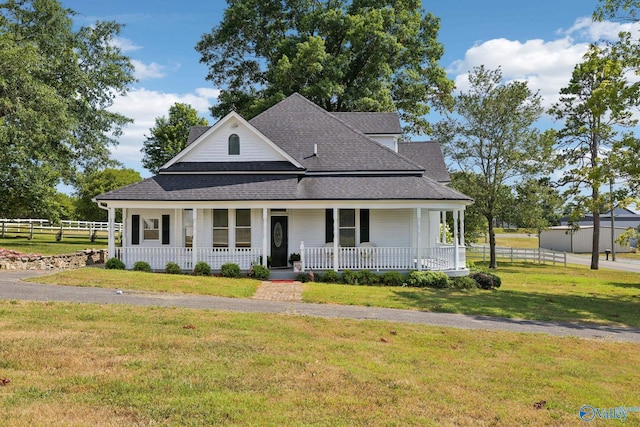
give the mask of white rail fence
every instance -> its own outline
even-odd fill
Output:
[[[496,258],[512,262],[516,261],[535,262],[541,264],[552,263],[554,266],[556,263],[560,264],[567,265],[567,256],[566,252],[559,252],[538,248],[520,248],[496,247]],[[490,257],[490,250],[489,246],[474,246],[467,247],[467,253],[470,255],[477,255],[482,256],[483,261],[488,261]]]
[[[29,239],[33,239],[34,234],[48,234],[57,233],[58,238],[61,240],[66,232],[86,232],[89,239],[95,238],[98,232],[108,233],[108,222],[83,221],[63,220],[55,224],[45,219],[0,219],[0,237],[4,238],[9,234],[29,235]],[[123,227],[122,223],[115,223],[115,230],[118,234],[122,233]]]

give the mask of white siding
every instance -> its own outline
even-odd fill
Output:
[[[140,243],[135,247],[174,247],[177,243],[171,230],[170,232],[170,245],[162,245],[162,215],[170,215],[170,231],[174,224],[173,218],[174,220],[175,211],[172,209],[165,209],[161,210],[157,209],[128,209],[125,228],[127,234],[126,239],[127,245],[131,245],[132,221],[132,215],[140,215]],[[144,240],[144,219],[157,219],[159,223],[159,232],[158,239],[150,240]]]
[[[566,227],[559,227],[542,231],[540,235],[540,247],[546,249],[563,252],[568,252],[579,253],[590,253],[592,249],[593,227],[585,227],[578,230],[571,236]],[[611,227],[601,227],[600,238],[599,252],[602,253],[607,249],[611,248]],[[616,243],[615,248],[616,252],[630,252],[630,246],[622,246]],[[625,230],[624,228],[615,228],[615,238],[618,238]]]
[[[286,159],[281,154],[267,144],[251,130],[244,125],[240,125],[235,128],[231,127],[233,123],[239,124],[234,121],[224,125],[213,134],[203,141],[183,158],[180,162],[228,162],[251,161],[281,161]],[[233,134],[237,134],[240,139],[240,155],[228,155],[228,137]]]
[[[299,252],[299,245],[302,240],[306,247],[322,247],[325,243],[325,210],[319,210],[298,210],[292,211],[289,215],[289,252]]]
[[[411,245],[412,209],[406,209],[394,210],[389,209],[385,210],[370,210],[370,240],[379,247],[407,247]]]
[[[398,151],[397,148],[397,137],[393,135],[368,135],[369,137],[377,142],[382,145],[396,152]]]

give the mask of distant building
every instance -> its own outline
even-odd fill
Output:
[[[586,225],[577,230],[572,233],[570,226],[558,226],[545,230],[540,233],[539,244],[541,248],[562,252],[579,253],[590,253],[592,249],[593,225]],[[611,227],[603,223],[600,229],[600,241],[599,252],[602,253],[606,250],[611,250]],[[616,225],[614,237],[616,240],[629,227]],[[615,250],[618,253],[631,252],[631,246],[622,246],[616,243]],[[617,216],[615,219],[617,225]]]

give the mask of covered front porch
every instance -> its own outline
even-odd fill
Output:
[[[122,207],[125,228],[120,246],[116,244],[115,233],[109,232],[109,253],[123,261],[129,269],[138,261],[148,262],[154,270],[163,271],[168,262],[175,262],[185,271],[192,270],[197,262],[206,262],[216,272],[226,263],[236,263],[245,271],[258,264],[270,267],[274,271],[289,269],[294,272],[334,270],[338,272],[346,270],[398,271],[421,270],[443,271],[452,276],[467,275],[464,236],[464,208],[459,206],[399,207],[364,205],[345,205],[328,208],[316,206],[289,206],[274,208],[257,207],[246,204],[224,207],[214,204],[206,206],[147,208]],[[114,225],[116,208],[109,207],[109,224]],[[292,254],[299,255],[299,261],[292,265],[287,261]],[[149,230],[144,227],[158,227]]]

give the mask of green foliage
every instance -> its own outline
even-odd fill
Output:
[[[169,118],[163,117],[156,118],[154,127],[150,128],[150,134],[144,142],[141,151],[144,155],[142,162],[143,166],[153,174],[157,174],[161,167],[186,147],[189,134],[191,127],[196,126],[208,126],[207,120],[198,116],[198,112],[188,104],[176,103],[169,108]]]
[[[380,279],[379,275],[375,273],[365,269],[366,270],[362,270],[357,273],[358,279],[358,283],[362,285],[374,285],[378,284]]]
[[[223,277],[234,278],[239,278],[240,276],[240,268],[238,264],[232,263],[226,263],[221,266],[221,274]]]
[[[341,278],[341,282],[345,284],[354,285],[358,285],[359,283],[359,276],[357,272],[350,270],[347,269],[342,272]]]
[[[0,200],[0,217],[20,217],[26,215],[53,219],[60,214],[52,210],[55,187],[60,181],[73,182],[77,170],[93,170],[111,163],[109,146],[115,144],[123,126],[131,120],[109,110],[116,96],[124,94],[134,80],[134,67],[113,41],[120,31],[120,24],[104,20],[74,30],[72,18],[74,12],[65,8],[56,0],[3,1],[0,5],[0,115],[0,185],[3,196]]]
[[[125,263],[120,260],[116,258],[111,258],[106,261],[105,265],[105,269],[125,270],[126,268]]]
[[[501,287],[501,279],[497,275],[489,273],[480,272],[476,272],[468,276],[472,279],[477,282],[479,288],[487,290]]]
[[[288,262],[291,264],[296,261],[300,261],[301,259],[301,255],[298,253],[291,253],[288,259]]]
[[[170,274],[181,274],[182,270],[178,264],[174,262],[168,262],[165,267],[165,273]]]
[[[380,277],[379,283],[386,286],[401,286],[405,281],[405,276],[401,273],[397,271],[389,271],[381,274]]]
[[[144,261],[138,261],[134,263],[133,271],[148,272],[152,272],[151,266],[146,262]]]
[[[197,262],[193,270],[193,275],[198,276],[207,276],[211,275],[211,268],[209,264],[203,261],[198,261],[200,262]]]
[[[252,0],[237,0],[230,3],[221,22],[208,34],[203,35],[195,49],[201,54],[201,61],[209,66],[208,80],[222,90],[217,104],[211,108],[213,117],[222,117],[233,109],[246,118],[251,118],[295,92],[299,93],[329,111],[399,111],[409,133],[420,134],[430,129],[425,117],[431,106],[450,106],[452,84],[438,63],[444,49],[438,41],[439,19],[424,11],[418,1],[355,2],[348,0],[305,2],[290,0],[271,2]]]
[[[78,177],[76,185],[78,198],[76,204],[76,215],[86,221],[107,221],[108,217],[107,211],[99,207],[92,199],[97,196],[139,181],[142,179],[139,173],[132,169],[123,168],[121,169],[108,168],[103,170],[87,173]],[[121,212],[117,212],[116,221],[121,221]]]
[[[441,288],[447,288],[449,279],[447,275],[443,272],[423,271],[413,271],[408,274],[406,281],[409,286],[416,287]]]
[[[610,184],[619,176],[629,176],[633,185],[637,178],[638,166],[637,157],[640,145],[632,130],[638,124],[632,113],[640,103],[640,83],[628,81],[628,75],[639,66],[638,45],[632,42],[629,34],[621,34],[621,38],[615,45],[602,47],[592,44],[584,57],[584,61],[576,66],[568,86],[562,89],[560,101],[553,106],[550,112],[556,119],[564,121],[564,126],[557,134],[560,164],[564,171],[559,183],[567,188],[565,197],[577,197],[586,192],[589,196],[585,201],[586,206],[593,216],[593,227],[594,231],[591,262],[591,269],[599,269],[599,246],[600,212],[610,197],[601,193],[601,188]]]
[[[323,273],[321,278],[322,282],[329,283],[340,283],[341,279],[340,274],[333,270],[328,270]]]
[[[260,280],[266,280],[268,279],[270,275],[270,271],[269,270],[266,266],[258,265],[253,265],[251,270],[250,271],[249,277]]]
[[[306,272],[301,272],[296,275],[296,280],[303,283],[310,282],[312,281],[311,278],[310,274]]]
[[[485,218],[489,232],[491,257],[489,266],[496,269],[494,218],[511,203],[512,193],[508,186],[516,179],[543,173],[550,168],[554,141],[552,132],[541,133],[533,127],[543,112],[540,94],[532,92],[524,81],[513,81],[505,83],[500,69],[488,70],[481,66],[473,69],[469,76],[470,89],[455,96],[455,105],[450,116],[435,126],[435,137],[443,143],[443,151],[463,173],[458,174],[459,184],[475,202],[474,210]]]
[[[468,276],[463,276],[459,277],[449,278],[449,287],[456,289],[475,289],[479,287],[477,281]]]
[[[593,15],[593,19],[600,21],[607,19],[616,19],[624,21],[638,21],[638,13],[640,10],[640,0],[600,0],[601,5],[596,10]]]

